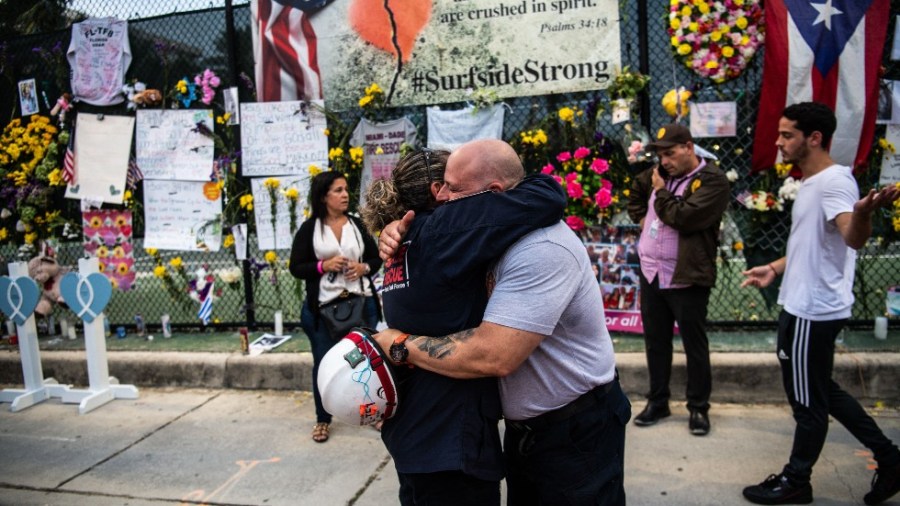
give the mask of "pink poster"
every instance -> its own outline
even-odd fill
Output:
[[[125,291],[132,289],[135,279],[132,237],[132,212],[127,210],[96,210],[83,212],[84,250],[89,256],[99,258],[99,271],[108,277],[113,287]]]
[[[635,226],[596,226],[585,229],[581,234],[591,261],[603,298],[606,324],[609,330],[633,333],[644,333],[640,312],[640,297],[639,258],[637,252],[637,244],[641,231]]]

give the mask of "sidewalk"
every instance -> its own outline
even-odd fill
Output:
[[[141,390],[138,400],[116,400],[80,417],[76,406],[52,399],[14,414],[4,404],[0,410],[0,505],[113,506],[156,506],[169,504],[359,506],[390,506],[398,504],[396,474],[391,460],[374,429],[335,424],[329,442],[317,445],[308,437],[315,415],[309,392],[153,388]],[[715,404],[711,412],[712,432],[702,439],[688,434],[686,409],[673,404],[673,416],[650,428],[628,426],[626,448],[626,491],[630,505],[745,505],[740,492],[744,486],[762,481],[768,474],[779,471],[789,452],[793,422],[784,402],[759,405]],[[814,496],[818,505],[862,504],[862,496],[868,491],[872,474],[869,454],[838,424],[834,423],[813,477]],[[895,410],[874,410],[873,415],[889,437],[900,442],[900,414]],[[644,403],[635,399],[635,414]],[[886,504],[900,504],[899,497]]]

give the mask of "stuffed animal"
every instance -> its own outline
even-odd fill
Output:
[[[52,311],[55,304],[61,304],[65,305],[62,297],[60,293],[60,283],[62,279],[70,270],[70,268],[60,266],[55,258],[43,255],[30,259],[28,265],[29,275],[38,285],[41,290],[41,297],[35,310],[38,315],[45,316],[49,315]]]
[[[132,100],[136,104],[144,106],[154,106],[160,104],[162,101],[162,95],[159,90],[153,89],[146,89],[146,90],[136,93]]]

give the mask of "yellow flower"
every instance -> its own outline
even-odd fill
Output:
[[[683,17],[687,17],[691,16],[692,12],[692,8],[691,7],[686,5],[680,10],[680,15]]]
[[[169,263],[172,267],[177,269],[183,265],[183,261],[182,261],[181,257],[175,257],[170,260]]]
[[[343,149],[339,147],[330,148],[328,158],[329,156],[329,160],[333,160],[337,158],[341,158],[344,154]]]
[[[744,2],[744,0],[733,0],[734,5],[739,6],[743,6]]]
[[[231,113],[227,112],[222,115],[216,118],[216,122],[219,124],[225,124],[229,121],[231,117]]]
[[[622,190],[622,194],[626,197],[629,197],[630,195],[630,190],[626,188]]]
[[[677,51],[678,54],[683,56],[688,54],[692,52],[692,47],[688,44],[685,43],[678,46]]]
[[[702,186],[701,182],[698,178],[692,182],[690,189],[691,187],[691,192],[695,192],[695,191]]]
[[[742,242],[740,241],[736,241],[733,245],[733,249],[736,251],[742,251],[744,248],[744,246]]]
[[[124,258],[125,254],[124,249],[120,246],[115,246],[113,249],[113,257],[121,259],[122,258]]]
[[[717,42],[722,39],[722,33],[717,30],[710,33],[710,40]]]
[[[310,164],[308,168],[309,173],[311,177],[314,177],[322,172],[322,169],[317,166],[314,164]]]
[[[99,228],[103,225],[103,221],[99,216],[95,216],[93,217],[92,217],[89,223],[89,227],[92,228]]]
[[[361,147],[352,147],[349,149],[349,153],[351,160],[354,164],[361,164],[363,160],[364,154],[364,149]]]
[[[145,248],[145,252],[149,255],[151,256],[155,256],[157,253],[157,249],[155,248]]]
[[[106,271],[106,263],[101,261],[99,262],[98,263],[98,269],[101,273]]]
[[[96,253],[99,258],[105,258],[109,256],[109,249],[105,246],[100,246],[99,248],[98,246]]]
[[[225,186],[225,182],[224,180],[220,180],[216,182],[216,188],[221,191],[224,187]]]
[[[165,266],[159,265],[154,268],[153,274],[158,278],[162,278],[166,275],[166,270]]]
[[[735,25],[740,29],[742,30],[746,29],[748,25],[748,21],[746,17],[742,16],[735,21]]]
[[[793,167],[789,162],[788,164],[782,163],[776,163],[775,166],[776,173],[779,178],[785,178],[791,171]]]
[[[280,185],[280,183],[279,179],[270,177],[264,180],[264,186],[268,189],[273,190],[277,189]]]
[[[222,244],[224,248],[228,248],[234,245],[235,241],[234,236],[233,234],[229,234],[224,237],[223,244]]]
[[[671,45],[676,47],[680,45],[680,40],[678,36],[673,35],[670,39],[670,43]]]
[[[36,241],[37,237],[37,233],[33,232],[32,233],[28,233],[24,235],[24,240],[26,244],[32,244]]]
[[[270,264],[274,264],[277,262],[278,258],[277,254],[273,251],[267,251],[264,256],[266,262]]]
[[[177,91],[182,94],[187,94],[188,84],[186,80],[182,79],[177,82],[175,86]]]
[[[572,123],[574,122],[575,115],[575,111],[571,108],[567,107],[564,107],[558,110],[558,115],[561,120],[565,122]]]
[[[723,56],[727,58],[731,58],[734,54],[734,50],[733,48],[729,46],[724,46],[721,51]]]
[[[747,35],[743,35],[741,39],[741,44],[742,46],[746,46],[750,41],[750,37]]]
[[[129,272],[129,268],[128,264],[124,262],[120,262],[117,266],[116,268],[116,272],[121,275],[125,275]]]
[[[681,26],[681,23],[679,18],[675,17],[674,18],[670,18],[670,26],[672,30],[679,30]]]
[[[380,87],[377,83],[372,83],[370,86],[365,89],[365,94],[370,96],[373,95],[383,93],[382,89]]]
[[[709,14],[710,10],[710,8],[708,4],[704,2],[702,2],[698,4],[698,8],[702,14]]]
[[[8,230],[4,227],[2,228],[0,228],[0,241],[6,240],[8,236]]]
[[[299,193],[297,189],[292,187],[284,191],[284,196],[288,199],[294,201],[296,201],[299,197]]]
[[[61,171],[59,169],[55,169],[48,174],[48,184],[51,186],[57,186],[63,184],[63,180],[61,175]]]
[[[330,137],[330,130],[326,128],[323,132],[324,136],[328,137],[329,135]]]
[[[244,209],[251,210],[253,201],[253,195],[247,194],[240,197],[239,202],[239,206]]]
[[[692,32],[696,33],[697,32],[699,28],[699,24],[696,22],[691,22],[689,25],[689,31]]]
[[[130,190],[126,190],[123,195],[123,199],[126,201],[130,201],[132,199],[133,195],[131,191]]]
[[[358,104],[359,106],[364,108],[369,105],[372,101],[373,97],[369,95],[367,95],[359,99]]]
[[[718,62],[714,60],[709,60],[704,66],[708,69],[715,69],[719,66]]]

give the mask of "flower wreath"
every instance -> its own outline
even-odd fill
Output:
[[[764,32],[762,24],[763,12],[759,0],[670,0],[669,24],[668,31],[673,49],[686,66],[699,75],[720,83],[739,76],[749,63],[764,40]]]

